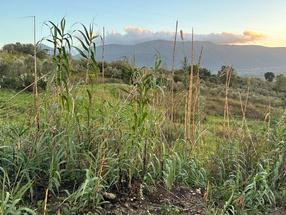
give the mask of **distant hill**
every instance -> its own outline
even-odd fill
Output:
[[[274,48],[251,45],[221,45],[209,42],[194,42],[196,58],[197,61],[199,51],[202,46],[204,47],[202,66],[207,68],[214,72],[216,72],[223,65],[233,65],[240,75],[251,76],[261,76],[266,72],[271,71],[277,73],[282,73],[286,74],[286,48]],[[162,59],[163,67],[167,68],[171,68],[173,41],[157,40],[152,41],[141,43],[134,45],[126,45],[110,44],[105,46],[105,58],[107,61],[111,61],[123,59],[127,59],[132,62],[134,58],[137,66],[153,66],[154,61],[154,57],[157,52],[160,53]],[[191,42],[177,42],[176,61],[176,68],[181,67],[184,56],[185,54],[191,60]],[[102,47],[97,47],[97,59],[100,60],[101,56]],[[78,55],[74,57],[79,57]]]
[[[44,44],[40,44],[40,49],[45,50],[49,55],[53,55],[53,48],[52,48],[49,46]]]

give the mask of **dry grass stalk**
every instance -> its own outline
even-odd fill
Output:
[[[254,153],[257,153],[255,147],[255,145],[253,141],[252,135],[247,123],[246,118],[246,114],[247,108],[249,97],[250,88],[249,87],[250,83],[248,81],[248,86],[247,90],[246,97],[244,104],[243,103],[242,98],[240,92],[239,95],[241,108],[242,114],[242,124],[241,128],[242,132],[241,133],[243,134],[241,138],[241,142],[245,142],[243,140],[245,136],[244,136],[246,131],[248,135],[248,137],[253,147],[254,151]]]
[[[45,198],[43,202],[43,215],[48,215],[47,206],[48,201],[48,197],[49,189],[46,189],[45,194]]]
[[[105,70],[104,66],[105,66],[104,62],[105,58],[105,29],[103,26],[102,39],[102,80],[104,84],[105,80]]]
[[[185,126],[186,126],[185,131],[186,131],[185,136],[185,140],[187,141],[191,140],[191,131],[190,124],[192,109],[193,90],[193,78],[194,60],[194,32],[192,28],[192,59],[190,72],[189,77],[189,88],[188,95],[186,103],[186,108],[187,110],[185,114],[186,114],[185,121],[186,119]]]
[[[105,154],[104,152],[103,156],[100,161],[99,170],[99,176],[101,177],[104,170],[104,168],[106,160]]]
[[[194,107],[192,113],[192,132],[194,135],[196,128],[196,112],[198,116],[199,110],[199,103],[200,85],[200,72],[199,74],[202,59],[203,47],[202,47],[200,52],[197,67],[198,72],[197,70],[196,80],[194,96],[195,98],[194,103]]]
[[[186,115],[188,106],[187,104],[188,98],[188,93],[186,93],[182,96],[185,97],[184,100],[185,104],[184,119],[184,131],[185,138],[186,140],[187,129],[186,131],[187,127],[187,113]],[[182,41],[184,54],[185,60],[186,58],[185,50],[184,41],[184,37],[183,30],[180,30],[180,36]]]
[[[229,66],[225,68],[225,72],[222,74],[226,76],[225,85],[225,96],[224,113],[224,125],[225,133],[228,137],[229,133],[230,126],[229,113],[229,108],[228,95],[229,89],[232,73],[232,68],[233,67]]]
[[[268,98],[269,103],[268,104],[267,112],[265,116],[265,124],[266,122],[268,132],[267,133],[268,138],[269,138],[270,132],[271,118],[271,105],[270,98]]]
[[[172,60],[172,70],[171,87],[171,114],[170,112],[171,116],[171,121],[174,122],[174,79],[175,67],[175,63],[176,47],[177,40],[178,26],[178,20],[176,21],[176,25],[175,36],[173,45]]]
[[[36,33],[36,18],[37,17],[33,16],[34,30],[34,82],[33,89],[34,105],[35,117],[35,121],[38,131],[40,127],[39,122],[39,116],[38,99],[38,85],[37,66],[37,50]]]
[[[187,131],[188,127],[187,125],[188,121],[187,118],[188,104],[188,91],[185,95],[185,107],[184,122],[184,136],[186,141],[187,139]]]
[[[242,116],[242,124],[241,128],[242,132],[240,133],[242,133],[242,137],[241,140],[245,139],[244,138],[244,134],[245,132],[243,131],[248,130],[248,126],[246,120],[246,112],[248,103],[249,95],[249,87],[248,85],[246,96],[245,102],[242,101],[242,97],[240,93],[239,94],[241,108]]]
[[[246,95],[246,99],[244,103],[244,105],[241,97],[241,94],[239,93],[241,107],[242,115],[243,119],[242,117],[242,125],[243,127],[246,122],[246,112],[248,103],[249,95],[249,86],[248,86]]]

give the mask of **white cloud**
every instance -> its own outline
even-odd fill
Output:
[[[166,31],[153,31],[149,29],[142,28],[130,26],[124,28],[124,34],[114,32],[108,33],[106,39],[107,43],[130,44],[134,44],[146,41],[153,40],[173,40],[174,36],[174,32]],[[245,31],[241,34],[237,34],[225,32],[220,33],[202,34],[195,34],[195,41],[209,41],[222,44],[246,44],[256,42],[266,38],[266,35],[252,31]],[[191,40],[191,33],[184,33],[184,40]]]

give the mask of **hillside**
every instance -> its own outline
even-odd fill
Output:
[[[213,72],[217,72],[222,65],[232,65],[241,75],[248,76],[256,76],[261,77],[266,72],[270,71],[278,74],[286,72],[286,64],[285,60],[286,52],[286,48],[272,48],[260,46],[248,45],[221,45],[209,42],[197,42],[194,43],[195,47],[195,52],[198,55],[200,48],[204,46],[204,52],[202,66],[209,69]],[[136,65],[141,66],[153,66],[154,62],[154,56],[156,53],[160,53],[162,60],[162,65],[166,68],[170,68],[172,61],[172,53],[173,41],[157,40],[152,41],[141,43],[134,45],[126,45],[112,44],[106,45],[105,57],[107,61],[111,61],[123,59],[128,59],[133,62],[134,56]],[[178,42],[176,56],[176,64],[177,68],[181,67],[183,59],[185,55],[190,59],[191,51],[191,42]],[[97,58],[101,60],[102,48],[100,45],[97,49]]]
[[[266,75],[267,80],[240,76],[232,66],[223,66],[217,74],[213,74],[207,69],[186,63],[173,73],[165,69],[168,65],[162,65],[159,57],[154,58],[155,49],[162,53],[163,62],[167,61],[172,46],[172,42],[158,41],[139,44],[132,49],[141,51],[142,57],[135,56],[135,61],[144,63],[148,67],[155,60],[153,68],[135,67],[126,61],[117,61],[106,63],[95,60],[96,34],[91,26],[89,30],[82,25],[84,32],[79,51],[83,59],[75,60],[69,47],[78,36],[66,34],[66,21],[64,17],[59,26],[50,21],[51,34],[48,39],[55,47],[53,59],[45,53],[36,61],[38,78],[34,77],[33,45],[16,43],[4,47],[0,53],[0,181],[1,188],[0,203],[0,215],[13,214],[113,214],[117,215],[128,214],[174,214],[266,214],[278,209],[285,215],[286,189],[285,173],[286,165],[286,115],[285,110],[286,76]],[[209,43],[205,43],[205,53],[204,62],[208,62],[208,55],[212,54],[216,57],[208,65],[215,65],[233,63],[235,56],[244,55],[242,65],[250,65],[251,57],[256,56],[256,49],[263,49],[258,52],[264,52],[260,59],[252,59],[252,63],[269,66],[265,59],[271,56],[270,50],[259,47],[241,47],[229,46],[222,47]],[[113,53],[114,59],[131,50],[133,46],[108,46],[107,53]],[[190,48],[188,42],[185,47],[186,53]],[[196,52],[202,44],[196,43]]]

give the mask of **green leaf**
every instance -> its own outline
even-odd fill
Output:
[[[80,54],[80,55],[86,59],[88,59],[87,55],[80,49],[78,47],[74,47]]]

